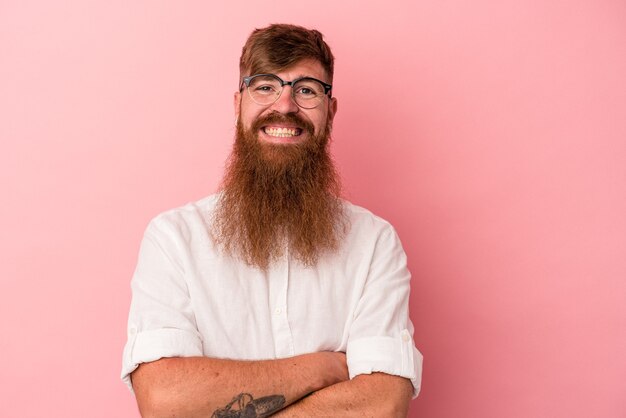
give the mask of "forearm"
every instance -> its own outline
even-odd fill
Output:
[[[265,417],[315,391],[347,379],[347,369],[345,365],[345,356],[341,353],[313,353],[285,359],[260,361],[243,361],[225,360],[202,357],[182,358],[166,358],[154,362],[142,364],[132,375],[133,386],[143,418],[164,416],[189,418],[198,417],[207,418],[213,416],[219,418],[230,402],[239,397],[245,405],[253,399],[258,401],[249,405],[247,409],[256,408],[255,417]],[[240,404],[237,400],[231,407],[232,411],[239,409]]]
[[[376,373],[369,375],[360,375],[349,381],[338,383],[320,390],[271,416],[278,418],[321,416],[344,417],[392,417],[403,418],[407,416],[409,403],[412,395],[413,387],[409,380],[401,377],[388,375],[383,373]]]

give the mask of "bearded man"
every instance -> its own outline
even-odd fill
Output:
[[[232,417],[349,416],[406,417],[410,399],[419,393],[422,357],[412,342],[413,327],[408,316],[410,274],[401,244],[390,223],[340,198],[340,184],[329,151],[329,140],[338,100],[332,96],[333,56],[320,32],[291,25],[274,25],[253,31],[243,48],[240,64],[241,85],[234,98],[237,126],[235,142],[220,192],[197,202],[161,214],[150,223],[145,233],[132,283],[133,293],[121,376],[135,394],[143,417]]]

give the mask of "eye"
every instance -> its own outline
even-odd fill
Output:
[[[312,96],[316,95],[315,91],[307,87],[302,87],[298,89],[297,94],[299,94],[305,96]]]
[[[276,86],[269,84],[264,84],[260,85],[254,86],[254,91],[259,94],[271,94],[276,92],[277,91]]]
[[[298,81],[294,90],[296,95],[302,98],[306,99],[315,98],[322,95],[324,90],[322,85],[316,81],[309,79]]]
[[[281,85],[279,80],[274,77],[270,76],[255,76],[251,81],[249,85],[249,90],[256,95],[262,96],[265,95],[271,95],[276,94],[281,91]]]

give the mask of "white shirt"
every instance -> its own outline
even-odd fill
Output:
[[[286,254],[265,272],[249,266],[225,254],[217,248],[208,231],[210,217],[220,195],[213,195],[197,202],[163,213],[150,222],[142,242],[137,267],[131,283],[132,297],[128,326],[128,339],[123,356],[122,379],[131,388],[130,373],[142,363],[165,357],[203,356],[239,360],[257,360],[274,359],[321,351],[345,351],[350,377],[379,371],[411,379],[416,397],[420,389],[422,356],[412,343],[413,326],[408,317],[410,274],[406,265],[406,257],[396,233],[389,223],[360,207],[344,202],[350,227],[337,252],[323,257],[314,267],[306,267]]]

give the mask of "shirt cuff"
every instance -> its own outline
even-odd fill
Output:
[[[203,355],[201,339],[197,334],[189,331],[172,328],[166,328],[140,332],[138,333],[133,329],[129,329],[129,339],[124,350],[123,366],[121,376],[122,380],[126,383],[130,390],[133,391],[130,375],[141,363],[156,361],[161,358],[172,357],[186,357],[199,356]]]
[[[405,329],[396,337],[377,336],[361,338],[348,342],[346,352],[347,362],[350,379],[360,374],[370,374],[374,372],[379,372],[404,377],[410,380],[413,386],[413,398],[418,396],[421,385],[423,355],[415,348],[409,331]]]

